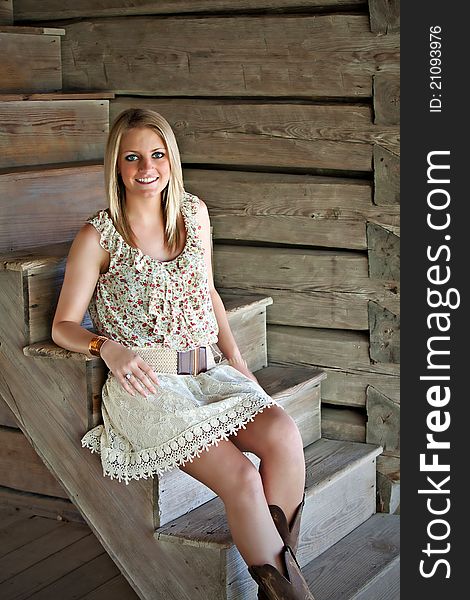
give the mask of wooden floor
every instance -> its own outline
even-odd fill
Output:
[[[20,600],[24,599],[45,600],[138,600],[137,596],[86,524],[66,521],[38,515],[28,509],[0,505],[0,599],[5,600]]]

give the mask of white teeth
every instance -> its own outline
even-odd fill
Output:
[[[150,183],[155,181],[158,179],[155,177],[153,178],[145,178],[137,179],[135,180],[141,183]]]

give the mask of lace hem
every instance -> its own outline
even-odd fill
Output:
[[[126,485],[132,480],[146,479],[155,475],[160,475],[193,459],[200,456],[203,450],[208,451],[210,447],[223,440],[227,440],[230,435],[235,434],[249,422],[253,421],[255,416],[271,406],[278,406],[283,407],[271,398],[261,398],[255,396],[255,401],[245,397],[241,404],[218,416],[213,417],[188,429],[162,446],[138,451],[124,451],[111,448],[101,448],[101,437],[104,429],[104,425],[99,425],[85,434],[81,440],[82,446],[87,448],[93,453],[100,453],[103,469],[103,475],[119,481],[125,481]],[[111,432],[111,436],[116,435]]]

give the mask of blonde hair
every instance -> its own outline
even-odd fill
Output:
[[[128,220],[125,208],[125,189],[122,179],[118,172],[118,162],[119,150],[123,134],[133,128],[149,128],[159,135],[163,139],[167,152],[170,168],[169,182],[162,192],[162,202],[164,221],[164,234],[166,246],[173,252],[179,245],[181,236],[177,227],[177,219],[180,212],[184,188],[180,154],[174,133],[166,119],[158,113],[149,109],[130,108],[120,113],[115,120],[109,132],[105,151],[104,166],[104,173],[107,198],[111,217],[116,228],[129,245],[136,246],[135,237]]]

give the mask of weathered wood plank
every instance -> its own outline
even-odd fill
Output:
[[[400,458],[383,455],[377,457],[377,511],[393,514],[399,514],[400,510]]]
[[[390,456],[400,456],[400,405],[389,398],[382,394],[370,385],[367,390],[367,399],[366,403],[367,417],[366,439],[368,443],[380,444],[384,449],[384,453]]]
[[[225,165],[268,167],[299,169],[321,169],[368,172],[372,170],[372,144],[377,143],[387,147],[395,147],[398,143],[398,131],[396,127],[373,125],[371,107],[363,105],[337,104],[271,103],[265,101],[209,99],[178,99],[140,98],[121,96],[110,102],[110,118],[112,122],[122,110],[132,107],[150,108],[162,114],[170,123],[175,132],[184,163],[206,166],[210,164]]]
[[[188,13],[229,11],[231,13],[238,11],[266,9],[296,9],[302,7],[309,9],[332,7],[362,7],[366,4],[366,0],[240,0],[234,5],[233,0],[201,0],[196,3],[192,0],[139,0],[77,0],[72,4],[64,3],[60,0],[41,0],[41,6],[37,5],[37,0],[15,0],[15,16],[17,21],[29,20],[64,19],[98,16],[124,16],[162,14]]]
[[[184,178],[187,189],[204,200],[207,205],[212,220],[220,215],[240,216],[260,216],[277,217],[280,221],[284,217],[300,217],[307,221],[315,223],[329,221],[332,227],[342,221],[372,222],[383,225],[399,226],[399,207],[393,205],[377,206],[372,203],[372,189],[371,182],[366,180],[288,174],[200,169],[186,169],[184,171]],[[313,228],[312,233],[304,242],[321,246],[321,238],[313,237]],[[215,235],[221,237],[220,232],[214,231]],[[377,171],[377,163],[373,167]],[[339,240],[335,243],[343,243]]]
[[[103,553],[103,549],[96,538],[90,532],[89,534],[63,549],[62,550],[58,561],[56,556],[52,555],[32,565],[27,569],[21,573],[15,575],[9,579],[8,584],[3,594],[3,600],[10,600],[26,598],[36,591],[59,579],[69,572],[77,568],[85,562],[92,560]]]
[[[322,437],[328,439],[359,442],[366,442],[366,417],[364,413],[356,409],[340,407],[325,406],[323,403],[322,408]]]
[[[4,25],[8,25],[13,24],[13,9],[12,0],[0,0],[0,24]]]
[[[84,161],[101,160],[104,152],[104,146],[108,129],[108,100],[67,100],[54,102],[44,101],[29,101],[9,102],[2,104],[0,115],[0,127],[5,132],[0,139],[0,167],[7,168],[12,166],[60,163],[68,163],[72,161]]]
[[[396,402],[400,402],[400,380],[398,375],[394,375],[360,371],[324,368],[327,377],[322,384],[322,398],[324,402],[335,405],[365,407],[367,396],[367,386],[372,385],[378,390]]]
[[[400,163],[399,156],[379,145],[374,145],[373,157],[374,167],[374,204],[378,206],[384,206],[399,205],[400,201]],[[374,222],[378,224],[386,225],[385,221],[375,220]],[[390,225],[398,225],[398,222],[393,223],[389,222]]]
[[[115,577],[87,594],[86,600],[138,600],[138,596],[130,586],[122,575]]]
[[[60,28],[33,26],[27,26],[23,27],[19,25],[0,25],[0,33],[12,33],[26,35],[46,35],[61,36],[65,35],[65,30]]]
[[[329,329],[316,329],[304,327],[297,327],[271,325],[267,326],[268,349],[268,359],[278,363],[288,357],[291,363],[344,368],[353,368],[359,366],[366,367],[370,366],[368,337],[366,333]]]
[[[50,168],[35,169],[0,173],[0,201],[1,205],[0,228],[0,253],[28,247],[72,240],[87,217],[106,204],[104,191],[103,168],[101,164],[93,164],[59,166]],[[75,198],[80,198],[80,202],[70,201]],[[52,221],[55,226],[51,227]]]
[[[346,286],[353,287],[356,292],[364,284],[369,285],[367,259],[362,253],[342,251],[312,250],[233,246],[221,244],[214,244],[214,261],[215,281],[216,287],[229,288],[233,287],[248,290],[258,287],[288,289],[299,291],[316,291],[333,290],[344,291]]]
[[[0,396],[0,426],[12,428],[18,428],[19,426],[17,421],[13,413],[4,399]]]
[[[97,587],[115,577],[120,576],[119,570],[106,553],[102,554],[66,574],[59,579],[39,590],[28,598],[28,600],[50,600],[54,598],[60,598],[65,599],[74,597],[77,598],[86,597],[88,600],[88,594],[94,591]],[[120,600],[122,596],[116,596]],[[135,599],[137,596],[133,593]]]
[[[6,94],[0,92],[0,101],[5,102],[43,100],[43,101],[70,100],[100,100],[111,99],[115,97],[115,94],[110,92],[101,92],[97,93],[93,92],[73,92],[60,91],[53,93],[28,93],[18,94],[14,93]]]
[[[370,21],[371,31],[378,34],[386,34],[396,32],[398,32],[400,28],[400,4],[399,0],[368,0],[370,16]]]
[[[369,253],[368,251],[369,261],[369,274],[373,278],[398,281],[400,278],[400,241],[399,237],[388,229],[371,223],[367,225],[367,234]]]
[[[276,14],[274,18],[266,15],[183,18],[133,17],[131,28],[127,18],[93,19],[71,23],[62,23],[67,32],[62,45],[64,87],[68,89],[110,89],[120,94],[163,96],[180,95],[183,88],[189,96],[252,96],[341,97],[371,97],[371,76],[378,70],[397,69],[399,42],[397,34],[378,37],[371,33],[368,15],[334,14],[305,16]],[[126,56],[126,70],[123,78],[122,56]],[[119,49],[111,42],[120,39]],[[134,52],[139,45],[141,52]]]
[[[0,32],[0,53],[2,57],[0,64],[0,74],[1,88],[3,93],[11,92],[50,91],[61,89],[62,85],[60,42],[60,36],[38,35],[24,35],[20,33]]]
[[[310,587],[318,598],[331,599],[341,598],[359,600],[373,599],[378,600],[396,600],[399,596],[399,575],[395,569],[400,560],[400,523],[398,518],[384,515],[373,515],[364,523],[303,569],[303,573]]]
[[[39,537],[10,552],[0,560],[0,583],[8,579],[13,578],[37,563],[60,551],[91,534],[90,530],[85,524],[71,523],[59,523],[59,526]],[[47,520],[43,517],[35,517],[38,519]],[[30,585],[29,580],[25,584]],[[9,585],[4,587],[6,590]]]
[[[379,73],[374,76],[374,88],[373,92],[374,104],[374,123],[378,125],[399,125],[400,121],[400,79],[398,74],[390,73]]]
[[[362,249],[367,248],[365,223],[360,223],[356,221],[338,221],[334,222],[326,220],[317,221],[295,216],[251,216],[237,215],[235,220],[233,215],[222,215],[214,214],[211,219],[214,229],[214,240],[220,239],[225,241],[232,240],[277,242],[277,243],[319,246],[338,248]]]
[[[369,310],[370,350],[370,359],[377,362],[394,363],[400,363],[400,320],[399,311],[396,310],[393,312],[386,307],[374,302],[370,301],[368,306]]]
[[[27,439],[19,430],[0,427],[0,485],[18,490],[64,498],[68,497],[63,488],[51,474],[36,453]]]
[[[0,558],[2,558],[26,544],[35,540],[50,532],[54,531],[63,527],[63,523],[34,515],[30,515],[20,521],[14,521],[0,530]]]
[[[58,498],[14,490],[7,488],[0,487],[0,503],[5,506],[13,507],[27,511],[33,515],[42,516],[59,521],[63,520],[83,523],[85,522],[82,515],[71,501],[62,498]]]

